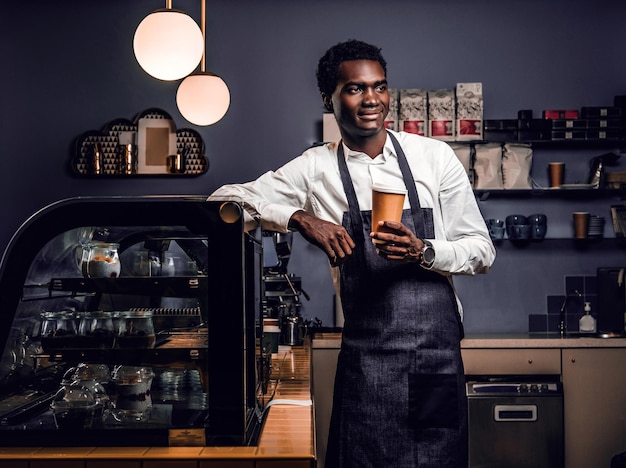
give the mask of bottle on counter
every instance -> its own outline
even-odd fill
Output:
[[[585,314],[580,318],[579,323],[579,332],[584,333],[596,333],[596,320],[591,314],[591,306],[590,302],[585,302],[584,310]]]

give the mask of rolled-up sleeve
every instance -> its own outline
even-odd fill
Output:
[[[486,273],[494,262],[496,253],[464,168],[450,149],[442,157],[442,172],[441,183],[438,196],[438,203],[443,226],[440,226],[440,235],[435,239],[431,240],[436,253],[436,257],[432,269],[445,274],[465,274],[472,275]]]
[[[224,185],[210,195],[208,200],[222,200],[235,201],[241,203],[245,212],[245,227],[248,231],[260,225],[263,229],[281,232],[286,232],[288,228],[288,223],[293,213],[305,207],[309,187],[307,182],[308,158],[303,155],[291,161],[276,171],[267,172],[254,181],[241,184]]]

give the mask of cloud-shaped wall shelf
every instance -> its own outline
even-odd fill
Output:
[[[176,125],[168,113],[158,108],[150,108],[139,113],[133,121],[126,119],[115,119],[104,126],[102,130],[90,130],[79,136],[75,142],[75,149],[71,164],[72,171],[77,175],[94,177],[109,176],[125,177],[130,176],[153,176],[158,175],[181,176],[197,176],[207,172],[209,164],[205,154],[205,147],[202,137],[196,130],[189,128],[176,129]],[[179,155],[176,169],[172,166],[174,158],[167,157]]]

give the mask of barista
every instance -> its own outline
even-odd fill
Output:
[[[496,256],[464,169],[448,144],[416,135],[385,130],[384,121],[390,107],[385,60],[376,46],[353,40],[332,46],[319,61],[317,72],[318,84],[325,107],[335,115],[343,140],[310,149],[281,168],[246,184],[224,186],[211,196],[216,199],[234,199],[243,203],[248,222],[276,231],[296,230],[328,255],[336,288],[340,293],[345,320],[341,350],[338,363],[326,467],[467,467],[467,417],[463,370],[459,343],[462,336],[460,306],[452,286],[451,275],[486,273]],[[382,222],[389,232],[377,234],[371,223],[371,188],[374,183],[405,186],[409,193],[401,222]],[[376,247],[373,240],[384,242]]]

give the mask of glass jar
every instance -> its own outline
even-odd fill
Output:
[[[153,320],[153,311],[127,311],[120,314],[118,334],[117,335],[117,346],[120,348],[128,348],[143,349],[155,347],[155,334]]]
[[[115,391],[115,410],[112,412],[115,419],[121,422],[139,421],[147,419],[152,406],[151,387],[154,374],[150,367],[120,365],[115,367],[112,376],[112,380]]]
[[[79,339],[79,347],[84,348],[88,348],[109,349],[113,347],[115,336],[112,312],[95,311],[81,313],[78,331]]]
[[[121,265],[118,252],[119,244],[106,242],[92,242],[83,245],[83,255],[81,265],[81,270],[84,276],[90,278],[114,278],[119,276],[121,271]]]
[[[77,344],[77,331],[76,316],[73,311],[59,311],[57,312],[43,312],[41,315],[41,330],[40,334],[41,340],[41,345],[44,351],[48,352],[59,349],[75,348]]]

